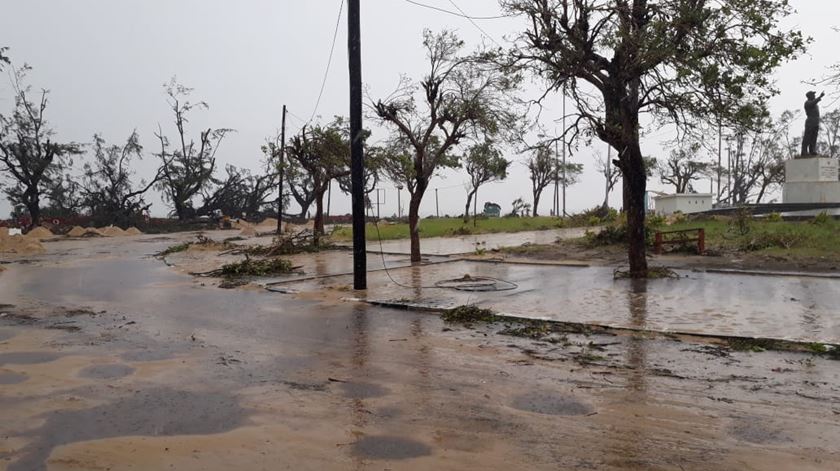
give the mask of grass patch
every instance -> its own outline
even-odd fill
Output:
[[[498,318],[492,310],[480,308],[474,305],[466,305],[457,307],[445,311],[441,314],[441,318],[448,323],[471,324],[476,322],[491,323],[497,322]]]
[[[503,217],[501,218],[481,218],[477,220],[475,227],[472,220],[465,224],[461,218],[429,218],[420,220],[420,237],[425,238],[494,233],[512,233],[525,231],[546,230],[575,226],[568,221],[554,217]],[[390,223],[380,222],[379,231],[382,240],[409,239],[409,227],[407,223]],[[335,241],[352,241],[352,228],[348,226],[339,226],[331,234],[331,238]],[[370,241],[375,241],[379,239],[376,228],[373,224],[368,224],[366,230],[366,238]]]
[[[787,221],[752,219],[746,224],[740,224],[735,221],[717,220],[699,220],[672,225],[667,229],[676,230],[694,228],[701,228],[705,229],[707,247],[717,250],[728,251],[762,253],[770,255],[809,256],[823,256],[827,255],[840,256],[840,221],[818,217],[813,221]]]

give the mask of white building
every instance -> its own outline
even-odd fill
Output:
[[[676,212],[680,212],[684,214],[688,214],[706,211],[713,209],[714,196],[710,193],[690,193],[688,194],[662,195],[653,197],[655,204],[655,213],[664,216],[670,215]]]

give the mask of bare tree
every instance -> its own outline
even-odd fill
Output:
[[[840,158],[840,109],[835,109],[825,114],[821,119],[822,127],[824,132],[820,134],[824,137],[819,144],[820,154],[833,158]]]
[[[22,205],[26,207],[30,220],[28,230],[40,225],[41,213],[41,198],[46,189],[62,178],[62,171],[72,165],[71,157],[82,153],[81,146],[75,143],[57,143],[53,141],[54,132],[49,126],[44,116],[48,103],[48,90],[41,90],[39,102],[32,102],[29,97],[32,88],[22,84],[29,67],[24,67],[13,73],[11,83],[15,96],[15,107],[11,116],[0,116],[0,169],[6,173],[12,183],[6,186],[4,190],[12,205]]]
[[[504,180],[507,176],[507,172],[510,162],[502,156],[502,153],[496,148],[492,142],[487,141],[482,143],[471,146],[464,157],[464,167],[470,179],[464,215],[463,219],[465,223],[469,221],[470,205],[478,190],[481,185],[495,181]]]
[[[189,97],[193,90],[179,84],[174,77],[164,87],[168,98],[168,102],[173,113],[177,132],[176,142],[173,146],[160,128],[156,135],[160,142],[160,153],[156,154],[161,159],[163,176],[156,186],[164,193],[164,199],[172,205],[175,214],[182,221],[194,216],[192,201],[211,181],[216,165],[215,154],[225,136],[233,130],[225,128],[215,129],[210,128],[200,133],[198,141],[187,137],[188,114],[195,109],[209,109],[208,105],[204,102],[191,103]]]
[[[108,145],[101,136],[95,135],[93,141],[93,160],[84,164],[82,190],[85,205],[96,223],[104,225],[109,224],[117,225],[125,228],[136,223],[141,216],[151,205],[144,200],[144,196],[163,176],[163,169],[159,167],[151,180],[135,182],[135,171],[131,168],[135,160],[142,160],[143,148],[139,141],[139,135],[134,130],[123,145]]]
[[[712,163],[701,161],[698,155],[701,148],[700,144],[693,142],[688,143],[684,142],[677,148],[672,150],[668,158],[660,161],[657,167],[657,171],[663,184],[674,185],[675,193],[680,194],[695,192],[691,182],[698,180],[708,172]]]
[[[3,64],[8,65],[12,64],[11,63],[9,57],[8,58],[7,53],[9,49],[8,47],[0,47],[0,71],[2,71]]]
[[[541,195],[545,188],[550,184],[556,180],[561,184],[570,186],[577,182],[583,170],[583,164],[568,162],[564,164],[559,161],[558,157],[553,151],[550,144],[544,143],[535,147],[526,163],[528,168],[532,186],[533,205],[532,209],[534,218],[538,216],[538,209]]]
[[[763,114],[768,98],[775,92],[770,81],[771,74],[784,61],[804,50],[805,41],[799,31],[779,31],[780,20],[793,11],[786,1],[696,0],[624,0],[609,2],[602,0],[500,0],[508,13],[525,16],[527,26],[511,54],[511,65],[528,69],[547,81],[547,93],[565,88],[575,104],[576,112],[570,129],[564,130],[564,140],[567,133],[592,133],[616,150],[624,184],[624,206],[628,221],[630,277],[647,277],[644,219],[645,211],[646,175],[640,141],[642,115],[648,113],[660,125],[672,124],[684,132],[709,121],[748,124]]]
[[[399,137],[400,147],[408,149],[410,160],[406,161],[404,152],[393,153],[398,160],[388,165],[395,180],[404,183],[410,194],[409,217],[412,262],[420,262],[419,207],[433,175],[441,168],[457,166],[458,161],[454,149],[466,139],[490,138],[513,129],[516,120],[511,94],[518,81],[516,74],[507,74],[493,66],[481,54],[470,57],[460,55],[464,44],[454,33],[446,31],[436,34],[425,30],[423,43],[430,66],[428,73],[418,85],[403,78],[399,91],[387,98],[376,102],[373,106],[382,122],[390,124]]]

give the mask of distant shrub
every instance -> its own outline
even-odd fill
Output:
[[[739,244],[739,249],[743,251],[757,251],[772,248],[790,249],[802,243],[806,239],[805,235],[800,232],[791,231],[785,232],[775,232],[755,231],[741,239]]]
[[[832,217],[828,215],[828,214],[824,211],[817,215],[816,215],[812,221],[813,224],[820,225],[826,225],[832,222]]]
[[[775,223],[784,221],[780,213],[776,212],[771,212],[767,217],[765,221]]]

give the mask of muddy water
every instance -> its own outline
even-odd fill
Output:
[[[754,336],[796,340],[840,343],[840,317],[836,316],[836,308],[840,303],[840,280],[811,278],[755,276],[683,272],[680,279],[651,280],[640,284],[625,280],[613,280],[612,269],[598,267],[582,268],[460,262],[421,268],[394,269],[390,275],[402,283],[426,288],[409,289],[395,286],[385,274],[371,274],[367,299],[412,301],[435,307],[449,307],[473,303],[515,316],[563,321],[596,323],[610,326],[716,335]],[[517,284],[516,290],[486,293],[464,292],[429,288],[439,281],[461,277],[465,274],[494,277]],[[348,280],[338,278],[310,284],[309,290],[318,286],[343,285]],[[629,306],[644,297],[644,311],[628,317]]]
[[[3,275],[2,299],[35,310],[38,318],[64,314],[68,309],[91,309],[97,315],[74,317],[80,332],[46,331],[37,324],[2,328],[13,333],[0,344],[0,374],[17,375],[0,389],[0,469],[165,469],[356,469],[546,469],[652,470],[837,469],[840,462],[838,411],[840,388],[835,362],[806,355],[730,353],[715,347],[639,337],[571,336],[556,344],[445,325],[436,316],[375,308],[363,304],[308,301],[257,290],[220,290],[143,258],[139,243],[102,256],[81,260],[68,256],[55,263],[11,266]],[[571,309],[613,309],[608,314],[632,325],[647,326],[668,291],[650,285],[608,284],[583,276],[577,285],[609,290],[614,299],[575,303],[573,292],[558,291],[568,275],[587,271],[515,271],[484,265],[397,271],[393,274],[421,285],[441,275],[482,269],[521,280],[522,292],[497,293],[491,299],[524,310],[529,304],[551,312],[567,312],[565,305],[535,291],[543,283],[560,294]],[[443,297],[420,289],[405,296]],[[672,296],[683,296],[685,288],[672,287]],[[389,296],[405,295],[391,286]]]

